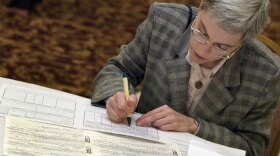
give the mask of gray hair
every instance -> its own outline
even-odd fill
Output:
[[[270,4],[269,0],[207,0],[201,3],[201,9],[205,9],[211,12],[214,19],[218,24],[221,27],[225,30],[231,33],[242,32],[244,36],[243,35],[243,40],[246,41],[255,38],[256,35],[262,32],[264,28],[270,21]]]

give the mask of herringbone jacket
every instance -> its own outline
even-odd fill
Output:
[[[130,88],[130,92],[134,92],[135,87],[141,83],[142,89],[137,111],[141,113],[145,113],[153,109],[162,105],[167,104],[176,111],[195,118],[200,117],[200,129],[197,136],[218,143],[229,146],[246,150],[248,155],[256,156],[262,154],[269,141],[272,120],[272,116],[278,102],[280,93],[280,59],[261,43],[256,40],[245,43],[236,54],[223,65],[213,78],[202,98],[195,109],[193,114],[189,114],[186,107],[188,82],[191,67],[186,60],[188,45],[188,41],[191,34],[190,28],[187,24],[195,18],[197,10],[193,7],[193,14],[190,19],[190,11],[187,6],[176,4],[168,4],[156,3],[151,5],[147,19],[140,25],[134,38],[131,42],[121,47],[119,55],[110,59],[104,67],[96,77],[94,83],[94,91],[92,103],[97,103],[113,95],[115,92],[123,90],[122,79],[122,72],[125,71],[129,75]]]

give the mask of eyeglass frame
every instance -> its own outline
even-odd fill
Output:
[[[222,49],[210,42],[208,37],[207,37],[199,30],[195,28],[193,28],[194,23],[195,23],[197,18],[198,18],[199,15],[197,15],[197,16],[192,23],[191,28],[191,32],[192,36],[194,36],[197,42],[198,42],[205,45],[206,43],[211,48],[211,52],[215,52],[216,55],[222,58],[230,59],[228,58],[230,58],[240,49],[241,45],[240,44],[237,48],[233,49],[230,53],[228,50],[232,48],[229,48],[225,50]],[[196,36],[194,32],[198,33],[197,34]],[[221,52],[216,52],[219,51]],[[228,55],[226,54],[229,53]],[[198,36],[199,34],[200,36]],[[198,38],[200,37],[200,39]],[[213,49],[214,48],[216,49]]]

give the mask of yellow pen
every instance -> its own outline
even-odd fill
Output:
[[[126,100],[127,103],[129,96],[129,87],[127,75],[124,71],[123,76],[123,84],[124,92]],[[130,113],[127,117],[127,121],[129,126],[131,125],[131,115]]]

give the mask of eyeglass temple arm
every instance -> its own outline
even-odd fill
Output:
[[[201,0],[199,7],[199,10],[203,9],[202,8],[202,6],[204,2],[204,0]]]

